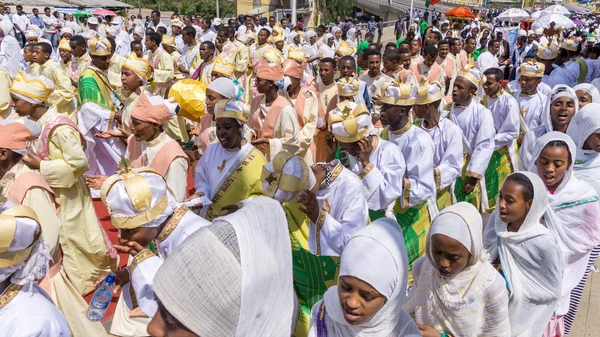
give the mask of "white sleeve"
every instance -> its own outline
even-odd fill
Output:
[[[134,291],[138,305],[143,312],[149,317],[153,317],[157,310],[157,304],[154,293],[153,281],[157,271],[158,271],[164,260],[157,256],[146,258],[143,262],[139,263],[131,275],[130,284]]]
[[[443,189],[454,183],[457,178],[461,175],[463,165],[464,165],[463,151],[462,134],[460,129],[456,126],[448,132],[448,138],[443,140],[445,143],[446,149],[438,165],[435,169],[435,175],[439,176],[440,184],[439,189]]]
[[[186,196],[187,187],[188,165],[188,161],[184,158],[179,157],[174,160],[169,167],[165,176],[165,178],[168,187],[171,193],[177,202],[183,202]]]
[[[420,139],[418,144],[409,144],[410,149],[406,159],[406,177],[404,183],[404,196],[401,200],[401,204],[403,208],[413,207],[429,199],[434,196],[436,191],[435,184],[433,166],[433,142],[428,136]]]
[[[403,156],[398,147],[394,145],[394,147],[388,147],[390,153],[382,155],[378,167],[373,164],[373,161],[358,174],[364,186],[368,203],[369,209],[374,210],[385,210],[398,198],[402,195],[402,183],[406,168]]]
[[[510,97],[502,108],[506,111],[506,116],[503,123],[500,127],[495,137],[495,150],[506,145],[510,145],[519,135],[520,127],[520,118],[519,107],[518,103],[514,98]]]
[[[481,107],[479,108],[483,108],[479,115],[473,118],[480,118],[479,127],[475,136],[475,141],[472,147],[473,149],[470,161],[467,168],[466,176],[474,177],[479,179],[483,178],[484,175],[494,150],[494,145],[495,129],[493,123],[493,118],[490,111],[487,108]]]

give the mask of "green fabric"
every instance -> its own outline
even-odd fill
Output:
[[[465,194],[463,191],[463,185],[465,181],[466,177],[466,170],[470,161],[470,155],[463,150],[463,167],[461,175],[456,179],[454,192],[456,198],[456,202],[464,201],[473,204],[477,210],[481,212],[481,190],[479,182],[475,187],[474,191],[469,194]]]
[[[98,82],[100,80],[93,70],[87,69],[80,77],[78,83],[78,110],[84,104],[89,102],[98,104],[104,108],[111,110],[113,106],[107,88],[103,88],[101,89]]]
[[[360,42],[357,47],[357,56],[359,56],[362,51],[368,48],[369,44],[370,43],[366,40],[364,40]]]
[[[511,162],[508,148],[505,146],[493,152],[484,176],[485,178],[486,190],[488,201],[488,211],[495,209],[496,205],[496,200],[500,189],[505,180],[510,174],[514,172],[514,163]]]
[[[584,60],[580,57],[576,58],[576,60],[579,64],[580,74],[579,72],[578,82],[579,84],[584,83],[588,72],[588,68],[587,65]]]
[[[479,49],[475,49],[473,53],[474,57],[475,62],[478,59],[479,55],[485,52],[486,50],[487,52],[487,48],[483,48]]]
[[[404,38],[399,38],[396,43],[397,48],[399,48],[401,43],[406,39]]]
[[[428,26],[428,23],[425,21],[421,21],[420,26],[420,33],[421,35],[425,34],[426,30]]]

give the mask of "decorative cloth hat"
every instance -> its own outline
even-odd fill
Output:
[[[293,59],[287,59],[283,64],[283,75],[288,76],[296,78],[301,78],[303,77],[305,65],[303,64],[299,64],[297,60]]]
[[[0,214],[0,269],[13,267],[26,261],[29,257],[35,245],[42,236],[42,230],[37,215],[31,208],[21,205],[15,205],[8,208]]]
[[[306,163],[303,159],[289,152],[283,151],[277,154],[268,164],[263,167],[261,179],[263,185],[264,195],[282,202],[287,202],[291,200],[300,192],[313,187],[316,182],[314,175],[311,168]]]
[[[359,83],[357,79],[353,77],[346,77],[339,79],[337,83],[338,91],[339,96],[348,97],[354,96],[358,94],[359,88]]]
[[[566,39],[568,40],[564,40],[559,47],[570,51],[575,52],[578,50],[579,44],[575,40],[571,39]]]
[[[61,38],[64,34],[68,34],[66,33],[73,35],[71,36],[75,35],[73,29],[67,26],[67,27],[62,28],[60,34]]]
[[[482,84],[486,82],[486,78],[484,74],[479,69],[475,67],[470,65],[466,65],[459,73],[458,76],[466,79],[477,87],[479,88]]]
[[[424,105],[432,103],[442,99],[444,95],[441,84],[438,82],[428,83],[430,82],[426,81],[420,84],[417,88],[415,105]]]
[[[26,74],[21,71],[18,71],[17,75],[13,80],[10,90],[10,92],[27,101],[33,104],[38,104],[46,101],[54,89],[54,85],[52,81],[43,76],[39,76],[37,77]]]
[[[101,190],[101,198],[108,211],[111,216],[112,224],[119,229],[132,229],[142,227],[156,227],[163,223],[173,212],[173,208],[169,201],[167,184],[164,178],[156,171],[149,167],[144,167],[131,170],[125,158],[121,163],[124,167],[125,172],[111,176],[104,183]]]
[[[543,77],[545,68],[544,64],[540,62],[536,62],[535,60],[531,59],[530,59],[525,62],[522,63],[520,67],[520,75],[523,76],[539,78]]]
[[[175,37],[174,36],[164,35],[162,37],[162,45],[166,45],[170,46],[175,47],[176,45]]]
[[[89,54],[95,56],[107,56],[111,54],[111,47],[112,47],[109,41],[104,37],[94,37],[89,40],[88,44],[89,50]]]
[[[558,54],[558,46],[554,43],[553,43],[549,46],[544,44],[540,44],[538,47],[537,57],[540,59],[547,60],[552,60],[557,58]]]
[[[22,155],[26,154],[28,142],[36,139],[41,134],[41,128],[37,123],[27,119],[20,119],[16,120],[0,120],[0,148],[9,149]]]
[[[118,26],[110,26],[105,29],[106,34],[107,34],[114,38],[119,34],[120,30]]]
[[[171,20],[171,26],[176,26],[182,28],[184,27],[184,23],[179,19],[173,19],[175,20]]]
[[[133,71],[137,74],[139,78],[143,80],[149,80],[152,76],[152,67],[146,59],[134,57],[129,57],[131,58],[127,58],[122,67],[125,67]],[[131,54],[134,55],[136,54]]]
[[[99,23],[98,19],[95,17],[89,17],[87,21],[88,25],[98,25]]]
[[[234,118],[243,123],[247,122],[249,114],[249,110],[248,106],[239,101],[233,100],[221,100],[215,105],[214,112],[215,118]]]
[[[306,54],[301,48],[298,48],[292,45],[290,45],[288,51],[288,59],[293,59],[304,63],[307,61]]]
[[[368,135],[368,133],[372,126],[371,117],[365,104],[359,104],[349,101],[345,101],[337,104],[336,108],[330,112],[329,119],[329,123],[332,132],[338,141],[345,143],[351,143],[356,142]]]
[[[234,65],[225,61],[224,59],[219,56],[218,55],[215,59],[214,64],[212,70],[213,73],[218,73],[224,75],[224,76],[229,78],[233,78],[234,74]]]
[[[397,83],[393,82],[384,84],[381,89],[381,99],[382,103],[392,105],[407,106],[414,105],[416,100],[417,87],[410,83]]]
[[[57,49],[61,50],[72,51],[71,46],[70,48],[69,40],[66,39],[66,38],[62,38],[59,44],[59,48]]]
[[[281,66],[283,62],[283,58],[281,56],[275,49],[276,48],[271,48],[263,54],[263,59],[266,59],[269,63],[276,64]]]
[[[170,110],[164,103],[164,99],[159,96],[149,96],[145,93],[141,93],[139,97],[138,102],[131,113],[131,117],[141,121],[162,125],[168,122],[172,117]]]
[[[345,56],[351,56],[355,54],[355,51],[353,46],[348,45],[346,41],[342,41],[339,45],[336,51],[340,53]]]
[[[280,63],[270,63],[264,58],[259,61],[258,67],[257,65],[258,71],[255,77],[259,78],[276,82],[282,81],[283,77],[283,69]]]

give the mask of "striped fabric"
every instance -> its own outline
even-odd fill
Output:
[[[564,315],[564,327],[565,335],[568,335],[575,319],[579,304],[583,295],[584,288],[589,276],[590,269],[594,264],[596,260],[600,254],[600,245],[592,250],[589,260],[586,273],[578,285],[571,291],[571,295],[570,300],[569,309],[568,313]]]
[[[515,165],[511,162],[508,147],[504,146],[493,152],[493,153],[485,173],[485,180],[488,203],[489,206],[487,211],[490,213],[495,209],[497,196],[502,185],[507,176],[514,172]]]

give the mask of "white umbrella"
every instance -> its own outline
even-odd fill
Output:
[[[553,5],[548,7],[543,11],[554,14],[556,14],[571,15],[571,12],[565,7],[561,5]]]
[[[538,19],[543,16],[546,15],[550,14],[549,12],[541,11],[535,11],[537,12],[533,12],[531,16],[532,18],[537,20]]]
[[[548,14],[541,17],[535,21],[532,25],[532,29],[535,30],[539,28],[546,28],[550,27],[550,23],[555,22],[555,28],[560,29],[568,29],[576,27],[572,20],[565,16],[561,14]]]
[[[265,6],[263,7],[255,8],[249,11],[248,14],[249,15],[259,15],[264,13],[268,11],[269,9],[269,7]]]
[[[526,11],[518,8],[511,8],[499,14],[498,19],[501,21],[507,21],[513,23],[518,23],[531,17],[530,16]]]

